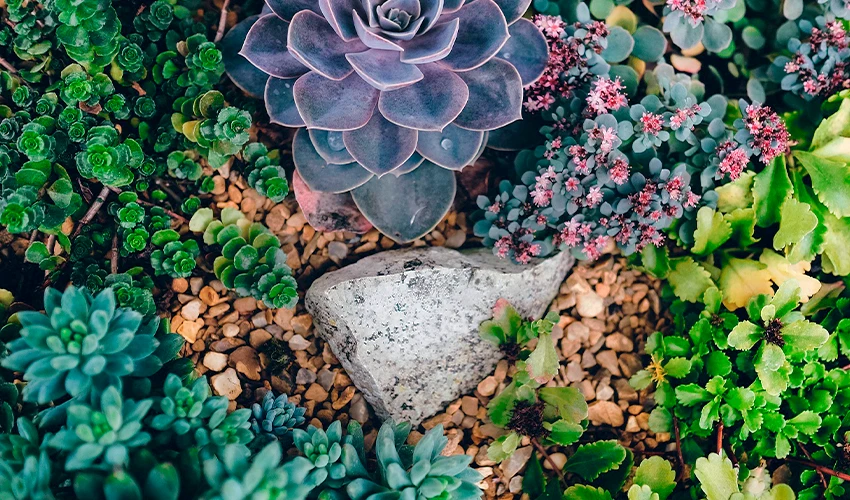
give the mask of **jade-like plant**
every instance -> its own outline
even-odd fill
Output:
[[[153,236],[152,243],[162,249],[154,250],[151,254],[151,265],[156,275],[166,275],[176,278],[188,278],[196,266],[196,258],[200,255],[200,250],[196,241],[192,239],[181,241],[180,236],[175,230],[165,229],[156,232]]]
[[[254,403],[251,408],[251,429],[258,436],[263,435],[275,439],[282,440],[286,443],[290,441],[289,434],[295,431],[297,426],[303,425],[306,409],[298,406],[289,400],[287,394],[282,394],[276,397],[272,391],[268,391],[260,402]]]
[[[224,43],[229,76],[247,92],[263,97],[272,122],[299,128],[293,143],[294,160],[300,176],[311,190],[334,193],[351,192],[360,209],[375,226],[397,241],[411,241],[432,229],[447,211],[456,192],[453,172],[476,160],[487,143],[487,133],[520,119],[524,86],[536,81],[548,61],[546,41],[533,24],[522,16],[532,2],[436,0],[371,0],[364,2],[333,0],[312,4],[291,0],[268,0],[266,14],[249,18],[231,31]]]
[[[249,457],[242,448],[235,446],[227,446],[219,457],[207,460],[204,464],[204,475],[211,488],[201,496],[207,500],[239,500],[284,498],[288,500],[305,500],[311,489],[304,480],[310,468],[307,460],[299,456],[281,466],[283,455],[280,444],[276,441],[269,444],[255,456]]]
[[[292,308],[298,301],[297,285],[286,262],[286,256],[280,248],[280,241],[262,223],[252,223],[238,209],[226,208],[222,210],[220,220],[215,220],[211,208],[198,209],[188,225],[192,231],[203,232],[204,242],[210,245],[216,244],[221,246],[221,255],[214,260],[214,272],[227,288],[235,289],[240,296],[252,296],[275,308]]]

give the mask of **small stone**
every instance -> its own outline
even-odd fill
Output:
[[[184,278],[177,278],[172,280],[171,287],[172,290],[177,293],[184,293],[188,290],[189,286],[188,280]]]
[[[291,321],[292,328],[296,334],[302,335],[306,335],[310,329],[313,323],[312,315],[307,314],[302,314],[304,315],[295,316]]]
[[[565,454],[558,452],[556,453],[551,453],[549,457],[558,469],[559,470],[563,469],[567,462],[567,458]],[[552,470],[552,466],[549,462],[549,460],[543,460],[542,463],[544,468],[548,470]]]
[[[203,365],[209,369],[217,372],[223,370],[227,365],[227,355],[222,353],[214,352],[207,352],[204,356],[203,361]]]
[[[345,259],[348,255],[349,250],[347,245],[345,243],[337,241],[333,241],[328,244],[328,250],[330,258],[337,263]]]
[[[319,402],[325,401],[328,397],[328,392],[320,385],[314,382],[308,389],[305,393],[305,397],[309,400]]]
[[[189,281],[191,291],[193,295],[197,296],[200,292],[201,289],[204,285],[204,279],[200,277],[192,277]]]
[[[473,416],[477,414],[479,406],[479,402],[477,398],[470,396],[463,396],[462,401],[461,409],[466,415]]]
[[[479,393],[483,396],[492,396],[495,392],[498,386],[499,382],[492,376],[488,376],[478,384],[477,389]]]
[[[351,418],[362,424],[366,423],[369,418],[369,413],[368,406],[362,395],[358,394],[353,398],[352,403],[349,409],[349,414]]]
[[[635,433],[641,430],[639,425],[635,416],[629,416],[626,425],[626,429],[625,427],[626,432],[630,432]]]
[[[338,399],[332,403],[332,409],[339,410],[349,403],[352,399],[355,393],[355,386],[349,386],[343,390],[340,394]]]
[[[311,384],[315,382],[317,378],[315,372],[313,372],[304,368],[300,368],[296,375],[296,384],[301,385],[307,385]]]
[[[204,323],[202,319],[197,319],[194,321],[184,321],[177,329],[177,333],[184,337],[188,343],[194,343],[198,338],[198,334],[204,326]]]
[[[509,482],[509,491],[512,493],[522,493],[522,488],[523,476],[514,476]]]
[[[633,351],[634,347],[633,341],[621,333],[617,332],[609,335],[606,337],[605,346],[618,352],[629,352]]]
[[[588,418],[594,425],[605,424],[615,427],[619,427],[623,425],[625,421],[622,409],[615,403],[608,401],[599,401],[589,406],[588,411]]]
[[[257,301],[252,297],[242,297],[234,301],[234,309],[239,312],[243,314],[247,313],[252,312],[256,309],[257,305]]]
[[[579,362],[572,362],[567,365],[566,378],[571,382],[576,382],[580,381],[585,378],[587,372],[582,369]]]
[[[533,451],[533,447],[529,445],[518,449],[507,459],[502,462],[500,466],[504,476],[507,479],[511,478],[520,472],[525,466],[529,460]]]
[[[600,351],[596,356],[596,360],[598,364],[609,371],[613,375],[618,377],[622,375],[618,363],[617,354],[611,350]]]
[[[243,346],[238,348],[230,354],[229,363],[235,366],[236,370],[244,376],[251,380],[258,381],[261,379],[261,370],[259,362],[259,358],[254,348],[247,346]]]
[[[232,401],[236,399],[242,392],[242,388],[236,371],[233,368],[229,368],[221,373],[211,377],[211,385],[217,394],[223,396]]]
[[[600,385],[596,391],[596,399],[600,401],[607,401],[611,400],[614,394],[614,390],[611,386],[606,384],[604,385]]]
[[[293,319],[294,315],[294,309],[280,308],[282,309],[278,309],[273,318],[274,323],[280,327],[285,330],[292,330],[291,320]]]
[[[201,290],[199,294],[199,299],[203,302],[208,306],[212,306],[217,304],[219,300],[219,296],[213,288],[209,286],[204,286]]]
[[[289,346],[291,350],[296,351],[304,351],[313,344],[307,340],[299,334],[297,334],[292,336],[289,341]]]
[[[326,369],[323,369],[318,372],[317,376],[317,380],[320,385],[327,391],[328,391],[333,387],[333,383],[335,378],[335,372],[332,372]]]
[[[185,304],[181,309],[181,314],[186,320],[193,321],[199,318],[201,313],[202,303],[200,300],[196,299]]]
[[[643,369],[643,365],[638,356],[633,353],[622,353],[619,358],[619,365],[624,377],[629,377],[629,378],[642,369]]]
[[[222,335],[225,337],[230,338],[238,336],[240,330],[237,324],[229,323],[222,325]]]
[[[629,384],[627,379],[621,378],[623,379],[616,379],[613,383],[620,401],[633,402],[637,402],[639,398],[637,393],[635,389]]]
[[[576,300],[576,310],[582,317],[589,318],[593,318],[601,315],[604,310],[604,301],[596,292],[591,291],[589,292],[577,295]]]
[[[586,325],[579,321],[575,321],[568,326],[566,332],[566,338],[569,340],[573,340],[582,342],[586,342],[589,338],[590,330]]]
[[[255,348],[257,348],[269,341],[272,337],[271,333],[264,329],[254,329],[249,334],[249,341],[251,345]]]

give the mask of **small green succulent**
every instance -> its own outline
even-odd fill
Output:
[[[2,360],[2,367],[24,373],[24,379],[28,382],[23,391],[23,400],[44,404],[58,400],[66,396],[83,397],[96,390],[103,390],[109,387],[121,387],[121,379],[126,376],[149,377],[162,366],[162,361],[154,354],[161,342],[155,336],[159,322],[158,317],[144,322],[141,314],[128,309],[118,309],[113,289],[105,289],[94,297],[86,290],[71,286],[63,293],[51,288],[45,291],[44,303],[46,314],[24,310],[17,315],[22,327],[19,338],[7,344],[10,354]]]
[[[157,0],[151,4],[148,8],[142,11],[139,15],[134,18],[134,27],[138,33],[143,33],[152,41],[157,41],[162,37],[162,33],[168,29],[174,19],[174,8],[171,3],[165,0]]]
[[[201,497],[207,500],[228,500],[269,499],[304,500],[310,492],[310,487],[304,481],[310,469],[309,461],[300,456],[282,465],[280,464],[283,455],[279,442],[271,442],[250,460],[242,448],[235,446],[227,446],[219,457],[209,459],[204,464],[204,475],[211,488]]]
[[[178,79],[178,84],[185,87],[192,86],[206,86],[217,81],[224,72],[223,55],[216,45],[201,34],[197,34],[189,37],[183,42],[178,43],[178,51],[185,56],[185,63],[188,71],[180,75]]]
[[[289,192],[289,186],[284,169],[279,164],[279,151],[269,152],[266,146],[261,143],[251,143],[246,146],[242,154],[247,164],[243,171],[249,185],[262,195],[267,197],[276,203],[283,201]]]
[[[324,485],[328,489],[332,490],[341,488],[347,475],[347,467],[356,465],[365,462],[365,458],[361,460],[363,456],[363,435],[362,430],[357,422],[352,420],[349,425],[347,435],[343,436],[341,422],[335,421],[325,430],[310,425],[306,430],[297,429],[293,430],[294,443],[298,450],[311,462],[313,467],[305,481],[314,488],[318,488]],[[352,476],[363,476],[367,474],[365,470],[352,471]],[[352,458],[357,455],[358,460],[345,460],[343,454],[347,454]]]
[[[116,12],[111,3],[100,0],[56,0],[50,4],[58,19],[61,24],[56,28],[56,35],[68,55],[87,69],[92,72],[100,71],[112,61],[119,49],[117,37],[120,33],[121,25]]]
[[[214,260],[214,272],[226,287],[234,289],[240,296],[252,296],[273,308],[292,307],[297,303],[297,285],[286,262],[286,256],[280,248],[280,241],[263,224],[250,222],[239,210],[230,208],[222,209],[221,220],[214,220],[212,210],[208,208],[197,210],[190,223],[190,230],[204,233],[204,243],[222,245],[222,255]]]
[[[306,409],[288,400],[286,393],[276,397],[272,391],[267,391],[261,402],[253,404],[251,408],[251,427],[253,432],[258,435],[263,435],[277,439],[284,439],[289,433],[294,432],[295,428],[303,423]]]
[[[40,447],[40,437],[37,429],[31,420],[23,417],[17,419],[15,427],[17,430],[17,434],[11,433],[11,429],[6,433],[0,434],[0,462],[17,468],[23,465],[27,457],[34,456],[38,454]]]
[[[91,128],[88,132],[84,150],[76,154],[76,162],[79,173],[86,178],[96,178],[105,185],[117,187],[128,185],[133,181],[134,177],[132,170],[139,167],[144,162],[144,154],[140,144],[131,138],[121,141],[117,130],[111,126],[104,125]]]
[[[109,274],[104,280],[104,285],[111,288],[115,294],[116,300],[119,307],[132,309],[146,316],[153,315],[156,311],[156,305],[152,294],[153,284],[152,280],[147,276],[141,273],[144,271],[140,268],[133,268],[124,273],[114,274]]]
[[[142,421],[154,402],[149,399],[138,401],[124,400],[116,387],[110,385],[100,396],[96,404],[86,404],[74,401],[67,409],[67,424],[46,441],[47,446],[61,451],[67,454],[65,465],[66,470],[76,470],[92,468],[120,468],[128,465],[131,450],[144,447],[152,440],[150,434],[142,430]]]
[[[166,275],[176,278],[185,278],[191,275],[196,266],[196,259],[200,254],[198,243],[192,239],[181,241],[178,233],[170,229],[163,229],[155,233],[152,240],[154,245],[163,247],[152,252],[150,257],[152,266],[156,275]]]
[[[184,151],[174,151],[168,155],[167,162],[168,174],[173,177],[180,179],[197,180],[202,176],[203,171],[201,167],[193,158],[191,153]]]
[[[103,498],[107,500],[143,499],[178,500],[181,490],[181,479],[177,468],[169,462],[155,465],[139,477],[125,470],[115,470],[108,474],[100,474],[96,472],[81,472],[74,476],[73,488],[76,498],[89,498],[94,499]]]
[[[449,440],[443,435],[442,425],[438,425],[427,432],[411,451],[406,449],[404,443],[410,430],[409,424],[396,425],[391,421],[387,421],[380,428],[375,446],[379,470],[377,477],[360,477],[351,481],[344,490],[352,500],[380,500],[386,498],[438,498],[448,500],[467,500],[480,499],[483,493],[476,484],[482,479],[479,473],[468,467],[473,457],[465,455],[441,456],[442,452]],[[366,470],[365,465],[361,463],[356,466],[356,470]],[[356,453],[351,459],[357,459]]]

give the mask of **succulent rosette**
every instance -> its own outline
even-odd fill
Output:
[[[228,72],[235,83],[251,94],[264,97],[271,121],[297,129],[292,152],[298,173],[312,191],[336,193],[351,192],[357,206],[376,227],[398,241],[410,241],[433,229],[452,204],[456,186],[454,172],[475,161],[487,143],[488,133],[520,119],[524,87],[533,83],[544,71],[548,56],[547,41],[531,21],[521,18],[532,0],[268,0],[263,14],[247,19],[231,31],[223,45]]]

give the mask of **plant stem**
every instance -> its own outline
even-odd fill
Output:
[[[723,436],[724,426],[722,420],[718,425],[716,445],[716,452],[720,456],[723,449]]]
[[[1,57],[0,58],[0,65],[8,71],[13,74],[17,74],[18,70],[13,66],[5,59]]]
[[[808,451],[803,445],[803,444],[798,441],[797,444],[808,460],[813,462],[813,459],[811,455]],[[823,472],[821,470],[817,470],[817,472],[825,490],[828,486],[828,483]]]
[[[546,451],[536,438],[532,438],[531,442],[539,452],[549,464],[552,469],[556,472],[564,488],[568,486],[565,476],[558,466],[555,463],[551,457]]]
[[[111,274],[117,274],[118,272],[119,255],[118,252],[118,236],[117,231],[113,236],[112,241],[112,245],[110,262],[111,268]]]
[[[223,38],[226,24],[226,20],[228,11],[228,7],[230,3],[230,0],[224,0],[222,7],[218,26],[214,42],[217,43]]]
[[[31,233],[29,237],[29,242],[28,240],[29,245],[27,246],[31,246],[36,239],[38,235],[39,232],[38,229],[34,229]]]
[[[175,219],[179,222],[183,224],[188,223],[188,220],[184,217],[177,213],[168,209],[164,208],[142,199],[137,199],[136,202],[143,206],[152,207],[158,207],[162,209],[166,214]],[[121,194],[122,192],[120,189],[112,187],[108,188],[113,192],[117,194]]]
[[[842,473],[810,461],[801,460],[791,457],[789,457],[784,460],[797,463],[814,469],[819,472],[832,476],[839,478],[846,481],[850,481],[850,474]]]
[[[105,202],[108,196],[110,191],[109,187],[104,186],[86,213],[80,221],[72,234],[71,238],[73,238],[80,234],[82,228],[92,220]]]
[[[685,464],[682,452],[680,433],[678,419],[674,414],[673,419],[675,438],[677,448],[676,450],[680,468],[679,475],[679,480],[684,476],[685,468]]]

